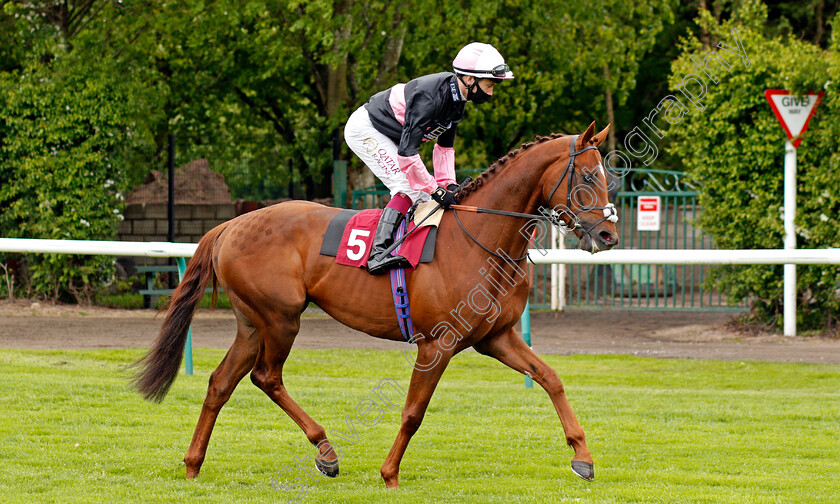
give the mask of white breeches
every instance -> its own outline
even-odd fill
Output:
[[[392,196],[400,192],[409,196],[414,203],[427,201],[431,199],[428,193],[412,189],[406,176],[400,169],[397,159],[398,147],[392,140],[374,128],[370,120],[367,110],[361,105],[350,117],[345,125],[344,134],[345,141],[351,149],[371,170],[383,183],[389,190]]]

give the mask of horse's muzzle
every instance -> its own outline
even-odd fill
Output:
[[[603,250],[608,250],[617,246],[619,242],[619,238],[615,233],[605,230],[600,231],[592,230],[591,232],[583,235],[580,240],[580,249],[588,252],[593,253]]]

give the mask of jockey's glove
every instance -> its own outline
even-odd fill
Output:
[[[458,202],[454,193],[442,187],[437,187],[431,194],[432,199],[439,203],[443,208],[448,209],[451,205],[459,203]]]
[[[472,177],[467,176],[460,184],[455,183],[451,183],[447,186],[447,190],[456,194],[469,183],[473,181]]]

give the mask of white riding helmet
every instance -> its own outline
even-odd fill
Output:
[[[473,76],[477,78],[506,79],[513,79],[514,75],[502,56],[492,45],[478,42],[474,42],[465,46],[461,49],[453,62],[453,69],[456,74]]]

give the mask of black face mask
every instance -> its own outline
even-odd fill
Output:
[[[467,94],[466,99],[474,103],[479,104],[485,103],[490,100],[491,96],[486,93],[478,84],[478,79],[475,79],[472,85],[468,86],[464,83],[464,84],[467,89]],[[463,84],[463,79],[459,75],[459,79]]]
[[[476,104],[480,104],[485,103],[490,100],[491,96],[484,91],[478,84],[478,80],[476,80],[472,86],[468,90],[468,94],[467,99],[471,101]]]

